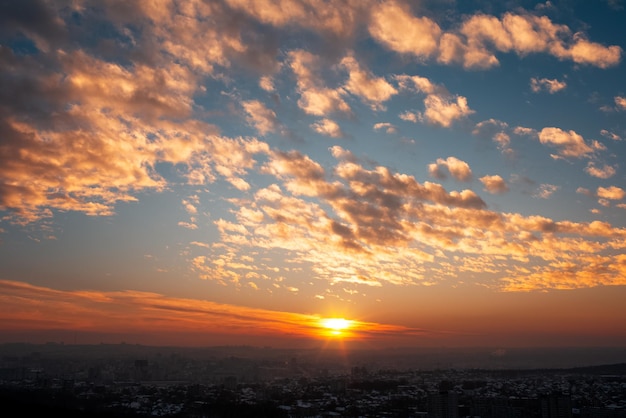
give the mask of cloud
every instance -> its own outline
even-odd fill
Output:
[[[579,64],[593,65],[601,68],[605,68],[617,65],[621,59],[622,50],[618,45],[607,46],[590,41],[581,33],[574,33],[565,25],[554,24],[547,16],[536,16],[527,12],[516,13],[508,12],[499,17],[479,13],[467,17],[461,24],[457,31],[444,32],[436,22],[425,16],[415,16],[409,8],[397,2],[384,2],[372,8],[368,29],[373,38],[387,48],[401,54],[409,54],[424,60],[432,58],[443,64],[462,64],[465,68],[486,69],[500,64],[495,52],[513,52],[522,57],[532,53],[544,53],[549,54],[561,60],[570,60]]]
[[[209,250],[201,265],[206,265],[207,278],[237,284],[247,273],[239,258],[253,253],[259,259],[280,253],[285,264],[303,269],[310,268],[310,274],[317,279],[352,286],[378,287],[388,285],[431,285],[454,275],[479,273],[493,276],[495,281],[487,286],[508,291],[523,291],[535,289],[585,287],[619,283],[622,270],[611,268],[599,278],[589,280],[597,270],[596,265],[584,264],[592,257],[601,256],[611,260],[611,252],[621,252],[626,244],[626,230],[601,222],[581,223],[488,210],[484,202],[472,191],[448,192],[440,185],[428,182],[419,183],[412,176],[360,161],[347,150],[334,145],[330,150],[338,163],[331,169],[327,169],[309,157],[298,152],[272,151],[263,172],[276,178],[277,183],[259,190],[249,199],[239,200],[234,209],[236,222],[224,221],[219,226],[223,244],[232,245],[227,251],[216,247]],[[558,281],[556,271],[568,275],[571,268],[576,267],[584,281],[580,283]],[[536,196],[548,198],[559,188],[554,185],[542,184]],[[485,176],[483,183],[493,190],[506,184],[495,176]],[[536,282],[534,272],[545,272],[551,282]],[[223,263],[211,267],[207,264],[226,256]],[[533,270],[526,268],[532,259]]]
[[[297,78],[297,84],[300,95],[298,102],[299,107],[305,112],[312,115],[320,116],[324,116],[334,112],[340,112],[350,114],[351,110],[349,106],[342,97],[343,90],[339,89],[330,89],[324,86],[322,81],[317,75],[320,69],[319,58],[311,53],[301,50],[289,51],[290,67]]]
[[[620,96],[615,96],[614,99],[616,106],[618,110],[626,110],[626,97]]]
[[[242,192],[230,200],[232,218],[214,221],[222,240],[212,245],[192,244],[194,267],[202,277],[264,290],[275,285],[287,290],[284,271],[261,260],[281,258],[289,268],[298,268],[316,279],[353,286],[429,285],[477,271],[494,280],[486,285],[520,289],[620,283],[624,270],[603,258],[624,250],[624,230],[602,223],[579,223],[493,211],[473,190],[447,190],[438,182],[420,182],[413,175],[361,160],[339,146],[330,149],[335,161],[321,163],[300,152],[270,149],[268,144],[258,139],[222,136],[217,127],[202,121],[208,115],[220,119],[222,108],[207,111],[198,99],[218,82],[229,83],[244,70],[253,74],[262,90],[276,94],[281,57],[287,75],[295,78],[297,106],[308,115],[317,116],[312,128],[332,137],[341,134],[333,114],[352,115],[347,100],[355,97],[377,110],[402,91],[417,94],[424,108],[400,114],[406,120],[448,127],[474,113],[465,97],[453,94],[424,76],[399,76],[394,80],[374,75],[356,56],[337,51],[336,43],[351,43],[358,30],[366,29],[381,46],[401,54],[471,68],[488,68],[498,64],[498,53],[546,53],[561,59],[605,68],[620,62],[622,49],[593,43],[546,18],[520,12],[498,16],[470,15],[446,33],[432,18],[415,15],[405,3],[304,0],[258,1],[189,2],[103,2],[101,17],[81,13],[85,27],[108,27],[96,52],[85,43],[71,44],[64,38],[73,19],[62,21],[49,2],[33,1],[8,6],[14,12],[2,15],[0,29],[31,39],[38,51],[32,54],[15,53],[8,47],[0,47],[0,209],[11,211],[13,221],[23,223],[53,216],[59,211],[76,211],[95,216],[111,216],[119,202],[134,201],[144,192],[168,190],[174,184],[203,185],[223,180]],[[588,158],[601,147],[574,132],[548,127],[539,132],[491,119],[477,124],[474,131],[489,136],[502,151],[510,150],[511,134],[537,136],[542,144],[555,148],[556,157]],[[242,102],[247,121],[261,136],[282,129],[273,110],[257,100]],[[314,39],[331,37],[335,44],[320,43],[317,55],[301,50],[281,52],[276,28],[287,28],[280,35],[292,35],[304,27]],[[458,179],[470,179],[471,171],[465,162],[448,159],[435,163],[435,173],[447,173]],[[588,164],[586,170],[593,177],[609,176],[613,167]],[[248,181],[260,164],[263,188],[253,190]],[[619,193],[608,187],[596,195],[609,205]],[[181,203],[191,217],[199,204],[189,197]],[[494,175],[480,178],[487,190],[497,190]],[[537,196],[550,197],[556,186],[543,184]],[[580,284],[558,282],[558,271],[571,279],[581,278]],[[550,280],[540,284],[533,273],[546,271]],[[394,125],[380,122],[373,129],[391,131]],[[607,131],[602,135],[617,140],[621,137]],[[193,217],[182,226],[198,225]],[[536,81],[544,89],[551,83]],[[19,15],[28,7],[31,15]],[[581,274],[570,275],[574,266]]]
[[[539,273],[532,273],[503,279],[505,291],[543,291],[551,289],[574,289],[612,285],[626,285],[626,259],[620,256],[614,257],[607,257],[596,255],[586,255],[578,262],[556,262],[551,264],[549,269],[545,269]],[[583,263],[587,266],[581,269]]]
[[[530,136],[534,136],[538,134],[536,130],[531,128],[519,126],[518,126],[513,129],[513,133],[517,135]]]
[[[422,93],[428,95],[432,94],[445,95],[449,94],[447,90],[443,86],[437,85],[431,82],[428,78],[419,76],[397,75],[396,79],[401,89],[410,91],[414,91]]]
[[[427,94],[424,100],[425,111],[421,112],[413,112],[407,111],[400,114],[400,118],[407,121],[416,122],[424,122],[443,127],[449,127],[456,121],[465,118],[474,113],[474,110],[470,109],[467,102],[467,97],[451,95],[443,86],[436,85],[431,82],[426,77],[401,75],[396,77],[396,79],[402,89],[423,93]]]
[[[257,130],[260,135],[265,135],[268,133],[274,132],[281,127],[277,119],[276,114],[273,110],[269,109],[261,102],[257,100],[251,100],[249,101],[244,101],[242,105],[247,115],[246,118],[247,122]]]
[[[19,2],[8,2],[3,4],[0,16],[0,34],[8,33],[9,34],[20,33],[31,39],[39,50],[45,52],[49,52],[52,43],[59,43],[65,40],[67,36],[67,29],[65,23],[57,14],[52,5],[45,1],[41,0],[27,0]]]
[[[404,54],[410,54],[425,59],[435,54],[438,49],[438,40],[442,32],[438,24],[426,17],[415,17],[408,8],[396,1],[390,1],[376,4],[372,9],[368,29],[373,38],[391,50]]]
[[[607,179],[613,177],[616,173],[616,168],[605,164],[602,168],[596,167],[594,163],[590,161],[585,168],[585,172],[587,172],[590,176],[603,179]]]
[[[243,235],[222,237],[227,242],[245,242],[262,248],[287,249],[297,256],[290,261],[314,263],[317,275],[334,282],[359,283],[377,286],[382,282],[402,283],[408,280],[422,280],[418,260],[433,258],[414,247],[399,251],[396,247],[392,252],[390,246],[404,246],[413,241],[410,231],[417,226],[411,224],[413,218],[419,219],[419,215],[408,212],[408,202],[430,202],[435,205],[470,208],[484,207],[484,202],[470,190],[447,193],[441,186],[431,183],[419,184],[412,177],[395,174],[383,167],[368,170],[359,165],[349,153],[338,147],[332,147],[332,153],[341,160],[335,170],[335,176],[342,181],[328,181],[328,173],[321,166],[298,152],[275,152],[264,171],[284,181],[284,189],[276,185],[257,191],[254,200],[244,206],[258,209],[265,215],[253,219],[248,216],[238,217],[248,231],[254,231],[253,236]],[[403,276],[401,265],[416,265],[415,275]],[[333,210],[327,213],[318,203],[314,203],[308,198],[318,198]],[[356,257],[361,260],[358,264],[350,261]],[[381,270],[381,263],[389,267]],[[430,235],[437,236],[433,230]]]
[[[265,91],[270,92],[274,92],[275,88],[274,83],[272,78],[268,76],[264,76],[259,79],[259,86]]]
[[[351,1],[325,0],[281,0],[277,2],[268,0],[225,0],[231,7],[247,14],[260,22],[278,27],[291,26],[297,28],[304,28],[312,30],[324,35],[331,34],[338,37],[347,37],[353,32],[359,16],[369,5],[370,1],[361,1],[355,2]]]
[[[457,180],[466,182],[472,180],[472,172],[469,164],[452,156],[445,159],[437,159],[436,163],[430,163],[428,167],[430,176],[440,179],[446,179],[446,174],[442,170],[443,168],[447,169],[451,176]]]
[[[483,184],[487,192],[494,194],[499,194],[508,191],[508,187],[506,183],[501,176],[497,175],[487,175],[489,176],[484,176],[479,179]]]
[[[148,341],[159,344],[167,343],[175,335],[178,340],[194,346],[214,344],[216,340],[232,341],[238,335],[245,335],[246,341],[272,342],[292,347],[296,340],[314,341],[325,338],[320,316],[280,311],[264,310],[195,299],[175,298],[156,293],[126,290],[110,292],[94,290],[60,290],[13,281],[1,280],[0,285],[3,302],[0,307],[1,331],[26,330],[34,334],[48,330],[69,331],[76,333],[96,333],[96,339],[111,333],[118,335],[128,335],[133,343],[144,343]],[[428,335],[421,330],[390,324],[382,324],[353,320],[349,338],[367,339],[375,337],[379,338],[399,333],[407,336]]]
[[[340,127],[335,121],[325,118],[315,123],[310,125],[311,128],[320,134],[334,138],[344,138],[345,134]]]
[[[278,28],[306,29],[323,36],[348,41],[364,24],[372,38],[388,49],[404,55],[411,55],[423,60],[434,59],[443,64],[462,64],[465,68],[484,69],[498,65],[497,52],[516,52],[520,57],[533,53],[546,53],[562,60],[605,68],[617,65],[621,59],[622,50],[618,45],[606,46],[588,40],[583,33],[574,33],[565,25],[554,24],[547,16],[536,16],[528,12],[506,13],[500,17],[480,13],[469,16],[457,26],[458,30],[444,32],[438,24],[429,17],[415,15],[404,2],[394,1],[385,2],[325,0],[283,0],[276,2],[265,0],[227,0],[189,9],[179,15],[174,7],[151,7],[146,4],[119,6],[109,6],[110,13],[123,23],[140,16],[152,23],[145,39],[160,39],[165,51],[173,57],[177,57],[187,64],[207,73],[213,72],[216,66],[228,67],[234,60],[240,60],[254,67],[272,70],[276,68],[276,47],[250,48],[244,40],[251,27],[258,22]],[[271,41],[254,45],[272,45]]]
[[[253,155],[267,149],[267,145],[257,140],[220,137],[217,127],[196,119],[197,106],[193,96],[203,89],[200,85],[201,78],[219,66],[228,66],[234,60],[244,59],[247,50],[239,41],[239,27],[234,26],[228,31],[222,31],[221,24],[208,24],[208,16],[217,18],[226,11],[216,3],[195,10],[188,17],[141,3],[126,4],[122,9],[106,2],[104,13],[120,32],[119,53],[115,61],[108,61],[105,54],[93,55],[73,44],[64,44],[63,36],[46,36],[50,49],[42,48],[38,54],[18,55],[5,47],[0,49],[2,91],[0,95],[0,132],[5,141],[0,150],[0,208],[11,211],[13,222],[25,223],[52,216],[56,210],[81,212],[91,215],[112,216],[116,202],[137,200],[136,195],[145,190],[165,191],[169,182],[159,174],[157,167],[169,163],[190,184],[204,184],[223,178],[241,190],[250,187],[242,177],[255,165]],[[129,55],[125,41],[130,37],[143,48],[141,54]],[[131,36],[125,25],[134,19],[143,19],[144,24]],[[258,118],[260,129],[269,129],[271,120],[266,118],[264,126]],[[51,8],[40,18],[49,20]],[[99,19],[87,13],[84,20]],[[42,22],[40,33],[48,30]],[[62,27],[58,16],[54,25]]]
[[[537,198],[547,199],[551,197],[554,193],[560,189],[560,187],[556,185],[550,184],[541,184],[533,195],[533,197],[539,197]]]
[[[384,122],[382,123],[378,123],[374,124],[373,129],[376,131],[384,130],[386,134],[393,134],[397,133],[397,127],[390,123]]]
[[[536,93],[541,92],[543,89],[551,94],[564,90],[567,86],[566,82],[553,79],[542,78],[540,79],[532,77],[530,82],[531,90]]]
[[[557,281],[538,284],[525,268],[531,258],[539,271],[556,271],[558,265],[573,264],[589,278],[595,269],[583,261],[586,257],[623,248],[626,231],[601,222],[581,223],[553,220],[543,217],[488,211],[484,205],[467,201],[471,193],[445,192],[440,186],[432,183],[419,184],[410,176],[392,172],[383,167],[365,168],[349,152],[334,146],[331,151],[339,161],[330,180],[330,173],[306,156],[295,152],[274,154],[265,169],[284,182],[284,188],[274,185],[258,191],[254,198],[243,205],[259,212],[259,216],[237,215],[247,232],[243,235],[224,232],[223,241],[237,243],[242,253],[250,253],[249,246],[261,256],[269,251],[284,251],[285,263],[302,266],[310,265],[314,276],[319,279],[358,286],[383,286],[387,284],[430,284],[443,279],[453,271],[455,275],[474,271],[499,276],[504,290],[515,291],[549,288],[563,288],[564,284]],[[619,284],[619,270],[613,270],[597,279],[576,284],[583,287],[605,284]],[[553,185],[542,185],[544,196],[557,190]],[[492,268],[497,259],[500,267]],[[449,262],[453,254],[456,262]]]
[[[488,138],[495,142],[503,154],[512,155],[513,151],[510,146],[511,140],[510,136],[506,131],[509,125],[505,122],[491,118],[491,119],[477,123],[472,131],[473,134],[479,137]]]
[[[560,45],[554,46],[552,51],[557,58],[566,59],[570,59],[575,62],[581,64],[593,65],[602,68],[607,68],[615,66],[621,61],[621,57],[623,50],[617,45],[606,47],[598,43],[588,41],[582,34],[576,33],[573,37],[573,41],[569,48],[564,48]]]
[[[576,190],[577,193],[582,194],[591,198],[597,199],[598,204],[607,208],[611,206],[611,201],[622,200],[626,195],[626,191],[619,187],[615,186],[611,186],[607,188],[603,187],[598,187],[595,193],[588,189],[580,187]],[[622,207],[624,204],[617,204],[616,207]]]
[[[194,215],[197,214],[197,209],[196,205],[198,205],[199,201],[199,199],[197,195],[193,195],[195,196],[191,196],[187,199],[182,199],[182,203],[185,209],[190,215]]]
[[[545,127],[538,134],[539,139],[542,144],[551,146],[557,148],[559,156],[564,157],[582,158],[593,152],[593,148],[586,143],[582,136],[581,136],[572,130],[568,131],[563,131],[562,129],[553,127]]]
[[[607,187],[609,188],[602,187],[598,187],[597,192],[598,197],[610,200],[622,200],[626,196],[626,192],[622,188],[614,186]]]
[[[149,62],[158,63],[175,61],[195,72],[202,74],[213,74],[221,68],[228,68],[235,62],[245,63],[248,67],[269,71],[275,69],[276,49],[271,46],[272,42],[257,43],[255,48],[249,48],[243,36],[251,22],[244,18],[235,19],[231,10],[223,2],[191,3],[178,7],[172,2],[168,1],[159,4],[147,2],[135,2],[122,5],[118,2],[104,2],[106,16],[121,29],[132,27],[133,23],[139,21],[143,22],[136,36],[139,39],[133,41],[142,47],[142,54]],[[125,31],[124,35],[135,31]]]
[[[603,129],[600,134],[612,140],[617,141],[621,141],[625,139],[618,135],[613,132],[608,131]]]
[[[467,98],[460,96],[456,97],[456,99],[444,98],[440,96],[430,95],[424,100],[425,110],[421,115],[423,119],[430,123],[442,126],[443,127],[448,127],[456,120],[461,119],[475,112],[467,106]]]
[[[349,78],[345,85],[345,89],[351,93],[361,98],[367,103],[371,105],[374,110],[384,110],[382,103],[390,99],[393,95],[397,94],[397,90],[382,77],[375,77],[370,73],[362,69],[360,65],[353,56],[349,55],[342,59],[341,65],[348,70]]]
[[[151,19],[155,27],[155,35],[164,38],[167,51],[174,56],[181,56],[208,72],[212,71],[211,63],[226,66],[239,56],[266,68],[275,66],[273,49],[259,52],[250,50],[242,40],[243,31],[253,21],[279,28],[304,28],[326,37],[346,40],[353,36],[361,25],[365,25],[372,38],[388,49],[401,54],[414,56],[422,60],[433,59],[445,64],[458,63],[467,68],[485,69],[499,64],[496,53],[516,52],[520,57],[533,53],[546,53],[562,60],[605,68],[617,65],[621,59],[622,50],[618,45],[606,46],[588,40],[583,33],[573,33],[567,26],[554,23],[546,16],[537,16],[525,11],[518,13],[508,12],[499,17],[479,13],[468,17],[458,25],[458,30],[446,32],[430,17],[415,15],[405,3],[398,1],[387,2],[323,0],[283,0],[276,2],[265,0],[226,0],[227,8],[219,2],[199,8],[190,14],[196,18],[186,23],[172,10],[164,14],[162,9],[144,6],[140,10]],[[213,42],[193,49],[201,32]],[[239,22],[230,18],[233,10],[237,13]],[[211,27],[207,22],[220,22],[216,27]],[[176,38],[167,35],[175,32]],[[136,8],[127,6],[131,11]]]
[[[580,64],[592,65],[602,68],[618,65],[622,51],[619,46],[605,46],[588,40],[580,33],[572,34],[568,26],[555,24],[547,16],[536,16],[528,13],[518,14],[507,12],[500,18],[483,14],[478,14],[468,17],[462,24],[458,34],[451,34],[441,38],[446,40],[439,60],[445,63],[458,62],[467,68],[489,68],[499,64],[493,49],[500,52],[516,52],[520,57],[533,53],[548,53],[562,60],[568,59]]]
[[[183,227],[187,229],[194,230],[198,229],[198,225],[192,222],[188,222],[180,221],[179,223],[178,221],[178,226],[179,226]]]
[[[238,307],[196,300],[169,298],[159,294],[133,291],[110,292],[88,291],[62,291],[15,282],[4,281],[0,283],[6,298],[1,314],[4,320],[20,317],[27,329],[34,330],[41,329],[41,319],[49,321],[51,328],[103,332],[112,331],[128,333],[170,331],[191,332],[196,335],[209,331],[230,334],[247,325],[254,323],[259,326],[258,332],[262,334],[271,330],[272,326],[276,327],[275,332],[280,333],[281,325],[285,326],[284,315],[282,320],[276,315],[277,321],[271,321],[268,315],[264,321],[262,312]],[[21,304],[15,312],[10,311]],[[150,318],[160,318],[156,322]],[[214,322],[210,320],[220,319]]]

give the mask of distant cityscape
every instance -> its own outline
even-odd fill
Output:
[[[429,348],[344,351],[336,349],[283,349],[240,346],[199,348],[157,347],[126,344],[74,345],[58,343],[41,344],[0,344],[0,398],[5,411],[15,411],[5,416],[31,416],[51,413],[64,416],[259,417],[479,417],[483,418],[536,417],[626,417],[626,349],[613,348],[533,349],[471,349]]]

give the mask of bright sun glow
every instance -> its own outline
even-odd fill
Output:
[[[320,321],[321,326],[327,330],[332,335],[339,336],[343,335],[345,331],[349,329],[352,325],[353,321],[342,318],[325,318]]]

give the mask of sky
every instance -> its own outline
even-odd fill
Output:
[[[617,0],[510,1],[254,0],[93,0],[24,0],[0,4],[0,341],[206,345],[242,344],[293,347],[338,344],[372,347],[419,346],[626,346],[626,32],[626,1]]]

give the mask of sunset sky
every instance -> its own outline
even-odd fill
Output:
[[[121,342],[167,345],[245,344],[300,347],[339,341],[367,346],[626,346],[626,1],[338,0],[54,0],[21,0],[0,4],[0,341]]]

